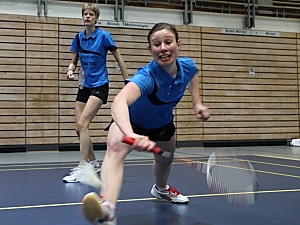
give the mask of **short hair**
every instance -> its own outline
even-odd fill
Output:
[[[82,17],[84,13],[84,11],[88,9],[93,11],[95,14],[96,18],[99,18],[100,14],[100,10],[98,6],[96,5],[98,4],[90,3],[85,3],[83,7],[82,8]]]

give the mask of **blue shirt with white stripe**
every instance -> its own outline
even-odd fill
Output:
[[[94,32],[87,38],[86,35],[86,31],[79,32],[78,35],[80,46],[84,51],[80,50],[78,41],[75,35],[71,45],[70,50],[74,52],[78,53],[80,59],[82,70],[83,68],[85,79],[84,86],[89,88],[93,88],[104,84],[108,82],[108,73],[107,69],[106,64],[107,53],[109,49],[115,49],[117,48],[115,43],[109,32],[96,28]]]
[[[141,97],[129,107],[130,121],[134,124],[145,129],[154,129],[159,128],[170,123],[173,117],[172,109],[176,106],[183,96],[187,86],[191,79],[197,74],[198,70],[194,61],[189,58],[177,58],[177,74],[175,78],[163,70],[154,60],[145,66],[138,69],[137,73],[131,78],[127,79],[128,81],[133,82],[140,88],[141,93]],[[155,88],[155,83],[157,87],[156,97],[158,100],[158,104],[153,103],[149,97],[149,96],[153,96],[153,91]]]

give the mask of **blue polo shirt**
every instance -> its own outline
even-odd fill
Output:
[[[159,128],[171,122],[173,116],[172,109],[176,106],[183,96],[189,81],[195,76],[198,71],[196,64],[189,58],[177,58],[177,64],[178,70],[176,78],[174,78],[166,72],[154,61],[141,68],[139,68],[137,72],[133,77],[128,79],[128,81],[133,82],[140,88],[141,93],[141,97],[129,107],[130,121],[141,128],[148,129],[154,129]],[[153,90],[155,89],[155,82],[158,88],[156,94],[156,95],[159,100],[169,104],[153,104],[153,102],[149,100],[149,95],[153,94]]]
[[[107,53],[109,49],[116,46],[114,41],[109,32],[96,28],[94,32],[86,39],[86,31],[79,32],[78,36],[80,43],[80,49],[79,47],[79,43],[77,43],[77,38],[75,36],[70,47],[70,50],[79,54],[82,70],[83,68],[85,79],[84,86],[89,88],[93,88],[104,84],[108,82],[108,73],[107,69],[106,64]]]

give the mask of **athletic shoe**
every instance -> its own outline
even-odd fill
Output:
[[[96,173],[102,172],[101,171],[101,167],[100,163],[94,164],[90,162],[89,162],[94,168]]]
[[[104,205],[102,200],[101,199],[96,193],[92,192],[85,195],[82,201],[82,211],[85,218],[89,221],[95,225],[116,225],[117,223],[117,219],[115,215],[115,210],[110,209],[107,205]]]
[[[75,183],[79,182],[78,177],[78,176],[80,172],[78,169],[78,167],[76,167],[70,170],[72,171],[67,176],[63,177],[63,181],[67,183]],[[90,163],[93,167],[96,173],[98,173],[102,170],[101,169],[100,163],[95,164],[91,163]]]
[[[72,171],[67,176],[63,177],[63,181],[67,183],[74,183],[79,182],[77,178],[80,172],[78,168],[79,167],[76,167],[70,170]]]
[[[189,201],[189,199],[185,196],[184,196],[177,190],[173,187],[166,186],[169,188],[167,190],[163,191],[159,191],[155,184],[154,186],[153,184],[151,191],[152,196],[158,199],[164,199],[169,201],[173,203],[178,203],[182,204],[190,202]]]

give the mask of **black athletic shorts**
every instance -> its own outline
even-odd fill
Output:
[[[176,128],[172,120],[171,122],[164,126],[160,128],[152,129],[145,129],[137,126],[131,123],[134,133],[141,135],[148,136],[150,140],[155,141],[170,141],[173,136],[174,136]],[[111,124],[104,130],[109,130],[110,125],[114,122],[112,119]]]
[[[83,87],[83,89],[78,88],[78,92],[77,94],[76,101],[82,102],[86,104],[90,96],[94,96],[97,97],[103,101],[103,104],[106,104],[107,102],[109,90],[109,83],[107,83],[103,85],[98,87],[92,88]]]

